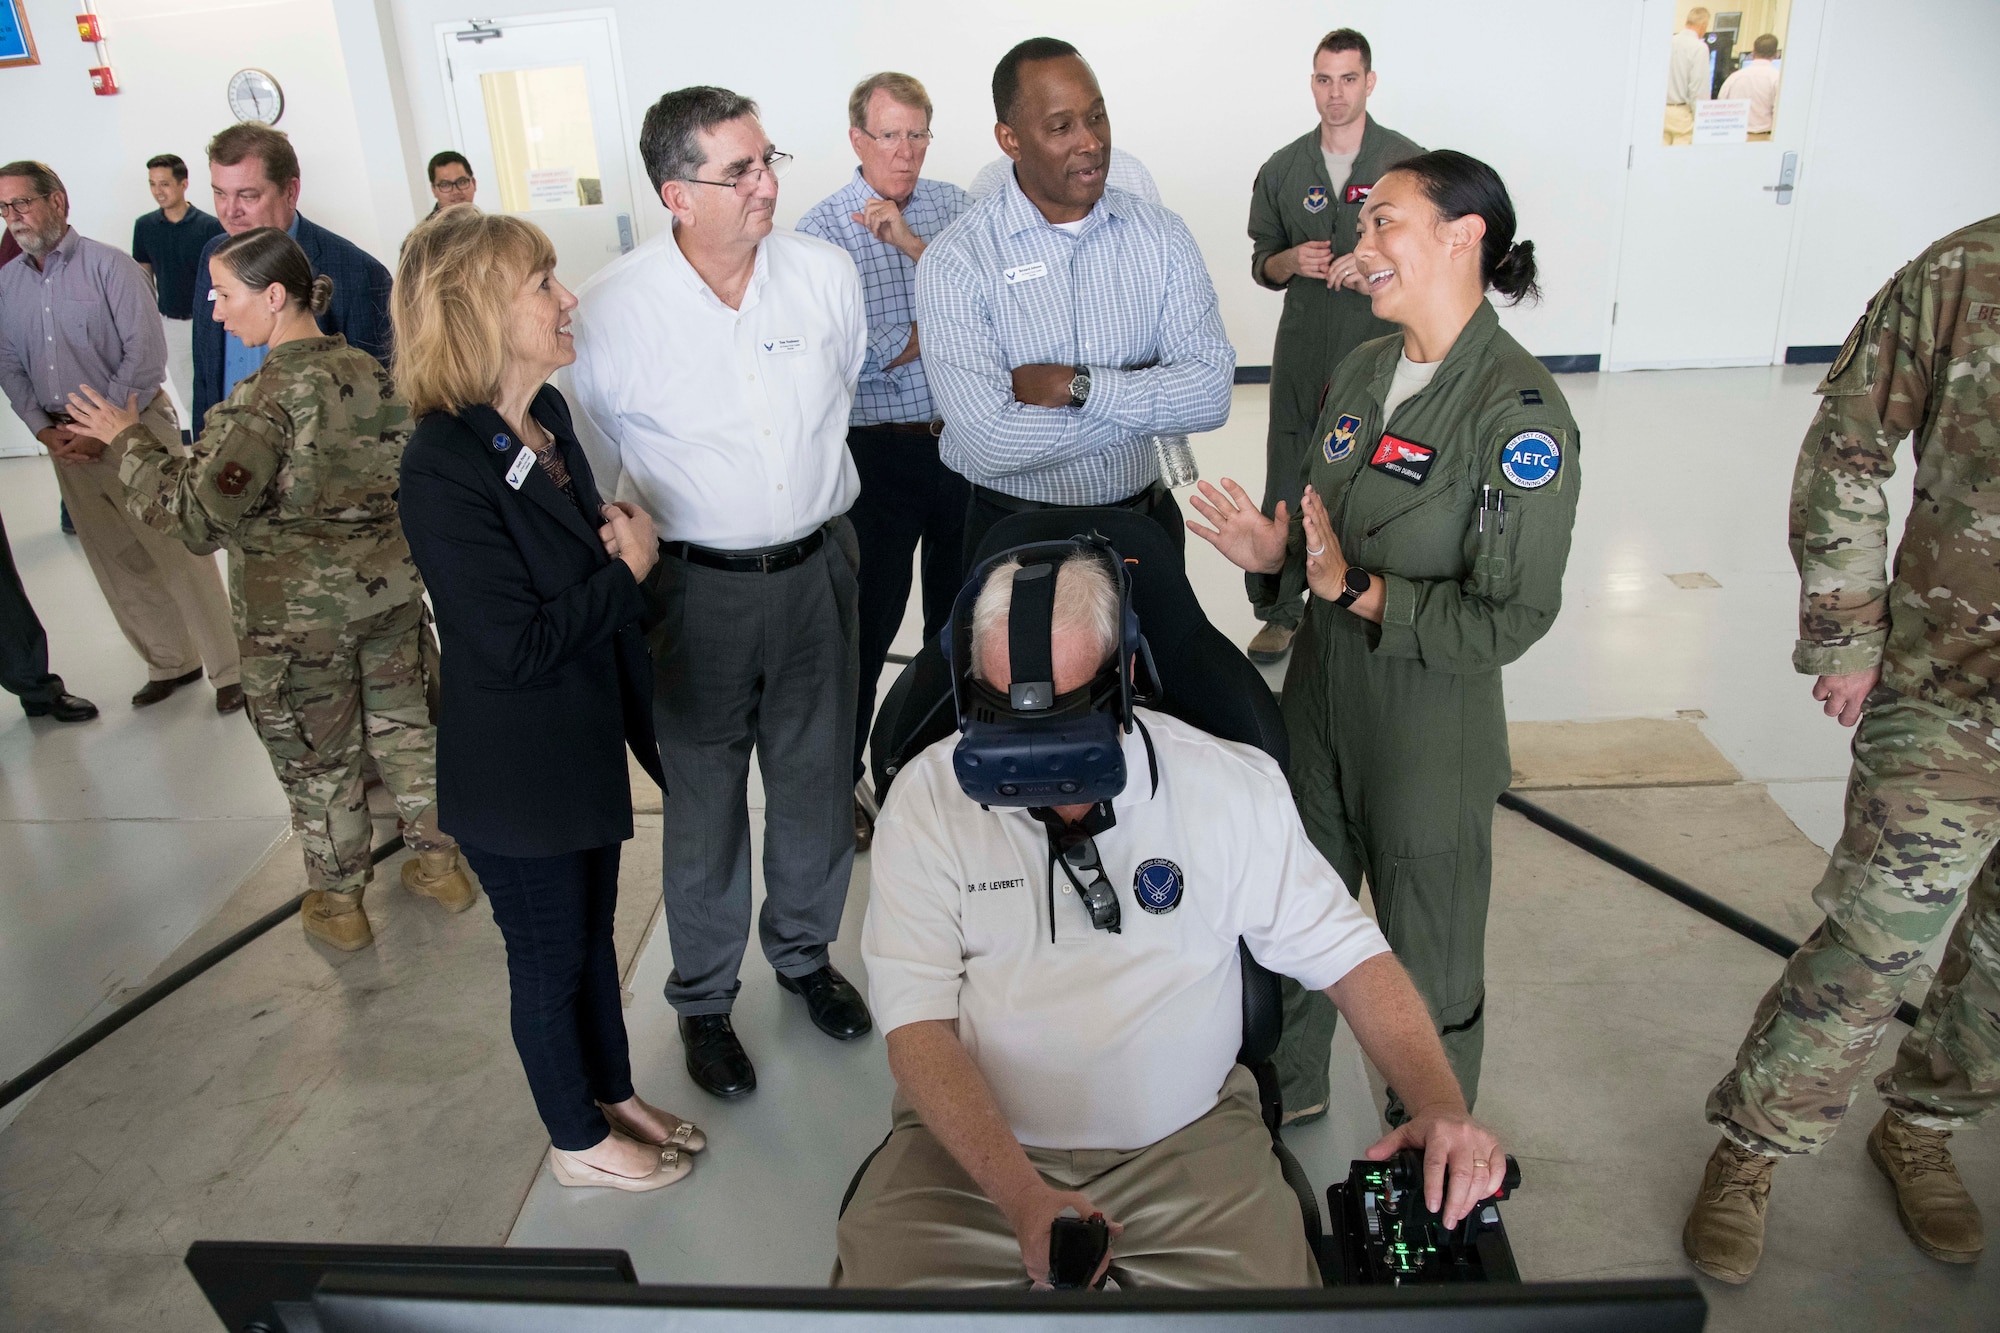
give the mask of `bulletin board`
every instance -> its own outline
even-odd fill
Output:
[[[39,60],[25,11],[26,0],[0,0],[0,68],[38,64]]]

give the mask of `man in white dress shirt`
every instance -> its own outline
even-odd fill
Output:
[[[834,1038],[859,1038],[871,1024],[860,994],[829,965],[826,946],[837,936],[854,854],[851,769],[857,674],[856,541],[845,515],[860,487],[845,442],[853,391],[865,355],[866,321],[857,268],[839,247],[772,226],[780,173],[791,159],[771,146],[751,100],[716,87],[670,91],[645,116],[640,145],[650,178],[673,217],[672,229],[604,268],[580,290],[574,329],[578,357],[571,381],[597,472],[652,515],[663,554],[651,585],[656,717],[665,775],[663,892],[675,966],[665,993],[677,1012],[691,1078],[718,1097],[753,1091],[756,1071],[729,1024],[752,913],[747,775],[754,746],[766,795],[760,943],[783,988],[803,996],[813,1022]]]

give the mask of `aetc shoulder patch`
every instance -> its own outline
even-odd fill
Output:
[[[1500,468],[1506,479],[1524,490],[1538,489],[1558,477],[1561,463],[1560,447],[1551,435],[1538,431],[1529,431],[1517,435],[1508,442],[1501,453]]]
[[[1134,880],[1134,895],[1140,906],[1149,913],[1160,914],[1172,911],[1179,906],[1183,895],[1184,880],[1180,866],[1168,859],[1156,858],[1145,861],[1137,867]]]
[[[1317,214],[1323,211],[1327,207],[1328,201],[1327,191],[1323,186],[1314,185],[1308,189],[1303,199],[1303,205],[1308,213]]]
[[[1340,462],[1352,453],[1355,435],[1361,424],[1359,418],[1350,414],[1342,414],[1323,441],[1323,450],[1326,461],[1330,463]]]

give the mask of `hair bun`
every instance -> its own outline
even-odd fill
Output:
[[[314,315],[322,314],[329,306],[334,290],[334,281],[329,275],[321,274],[314,278],[311,285],[309,307]]]

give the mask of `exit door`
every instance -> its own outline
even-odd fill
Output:
[[[1708,62],[1729,51],[1727,68],[1704,67],[1696,81],[1709,98],[1737,68],[1748,68],[1756,38],[1777,27],[1777,99],[1768,139],[1749,132],[1741,117],[1744,100],[1712,101],[1689,132],[1690,116],[1668,106],[1677,35],[1684,31],[1690,0],[1645,0],[1617,284],[1607,370],[1782,363],[1781,318],[1801,193],[1808,187],[1810,165],[1802,157],[1825,0],[1744,0],[1727,8],[1710,0],[1715,19],[1741,24],[1722,41],[1706,41]]]
[[[571,290],[636,242],[632,179],[613,16],[608,12],[585,12],[437,24],[438,50],[450,98],[454,144],[472,162],[479,208],[522,216],[548,233],[558,255],[557,276]]]

